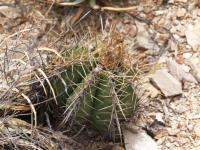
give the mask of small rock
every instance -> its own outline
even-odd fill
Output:
[[[179,113],[180,114],[190,110],[188,109],[187,105],[179,103],[181,104],[178,105],[173,107],[175,112]]]
[[[183,136],[179,138],[178,138],[177,142],[179,142],[177,143],[181,145],[181,146],[191,141],[190,140],[190,139],[186,137],[184,136],[186,135]]]
[[[154,12],[154,15],[157,16],[163,15],[167,12],[163,10],[158,10]]]
[[[189,73],[185,72],[183,69],[182,65],[181,65],[177,63],[176,62],[176,61],[171,59],[170,61],[170,58],[167,62],[167,66],[169,70],[170,73],[180,81],[188,81],[193,83],[197,83],[196,79]]]
[[[185,72],[189,73],[191,69],[188,65],[182,64],[182,67]]]
[[[175,58],[176,62],[180,64],[183,64],[185,60],[182,54],[177,54],[177,56]]]
[[[21,16],[20,11],[17,9],[13,7],[5,6],[0,6],[0,14],[1,14],[6,17],[10,19],[14,19]]]
[[[199,50],[200,46],[200,37],[199,39],[200,35],[200,22],[198,22],[194,25],[190,24],[190,26],[189,24],[185,32],[186,38],[188,43],[193,49],[195,51]]]
[[[174,0],[168,0],[169,5],[170,4],[174,4]]]
[[[176,136],[179,131],[180,133],[180,129],[176,129],[168,128],[167,130],[169,135],[172,136]]]
[[[153,98],[157,97],[160,92],[153,86],[149,83],[147,83],[143,85],[148,94],[151,98]]]
[[[192,57],[192,53],[188,52],[189,53],[183,53],[183,57],[186,59],[190,59],[188,58]]]
[[[168,142],[165,144],[168,148],[171,147],[171,145],[174,143]]]
[[[194,132],[196,136],[200,137],[200,125],[198,123],[196,126],[195,124],[194,131]]]
[[[189,66],[190,66],[192,70],[192,74],[196,79],[199,83],[200,81],[200,68],[198,64],[196,64],[191,60],[186,62]]]
[[[158,148],[156,143],[149,135],[145,134],[147,133],[143,130],[126,129],[124,130],[123,131],[125,146],[126,150],[158,150]]]
[[[182,86],[180,82],[165,70],[163,68],[162,70],[158,70],[153,76],[151,79],[152,83],[161,90],[165,97],[169,97],[178,95],[182,94]]]
[[[139,49],[140,48],[149,50],[147,49],[153,49],[157,48],[156,44],[154,42],[151,38],[151,36],[147,30],[147,28],[146,24],[138,22],[139,21],[136,21],[136,25],[138,30],[136,38],[136,43],[135,47]]]
[[[178,18],[184,17],[186,13],[186,9],[184,8],[179,8],[176,15],[177,15]]]
[[[156,120],[163,123],[164,125],[163,114],[161,113],[157,113],[156,116]]]
[[[178,49],[178,44],[173,41],[174,40],[169,40],[170,49],[168,50],[171,52],[177,51]]]
[[[164,127],[165,127],[164,119],[163,121],[162,118],[155,118],[155,119],[152,123],[148,124],[147,123],[145,130],[146,130],[148,134],[149,132],[151,136],[152,135],[155,139],[158,139],[166,135],[167,134],[168,134]],[[162,120],[157,120],[160,119]]]

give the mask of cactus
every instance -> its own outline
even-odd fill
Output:
[[[74,49],[72,53],[77,58],[72,58],[70,53],[66,53],[67,59],[71,58],[71,62],[63,69],[62,67],[62,72],[58,74],[52,79],[50,79],[55,93],[57,97],[58,102],[61,106],[65,106],[64,116],[65,116],[61,124],[61,125],[65,125],[67,123],[72,123],[78,125],[82,125],[88,123],[101,132],[108,133],[112,135],[116,133],[121,135],[120,121],[129,119],[128,118],[132,115],[136,108],[137,104],[137,97],[134,92],[134,87],[131,81],[130,74],[128,77],[122,73],[119,72],[119,70],[124,70],[119,66],[119,62],[114,62],[110,63],[108,60],[113,61],[114,57],[119,59],[115,61],[121,61],[121,56],[113,56],[113,53],[104,53],[99,54],[91,52],[87,52],[87,49]],[[112,54],[112,59],[105,59],[105,57],[109,57],[110,54]],[[116,53],[116,55],[122,55],[122,53]],[[102,54],[106,54],[103,58]],[[106,65],[107,62],[110,65]],[[110,64],[114,64],[111,67]]]

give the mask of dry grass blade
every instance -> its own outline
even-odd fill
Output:
[[[59,73],[57,77],[61,80],[61,81],[64,86],[64,90],[66,94],[68,93],[67,89],[67,85],[65,81]]]
[[[47,96],[47,91],[45,87],[43,82],[37,74],[35,72],[35,76],[39,81],[42,86],[46,96]]]
[[[0,104],[0,110],[5,110],[5,109],[13,111],[26,111],[31,109],[30,106],[25,104],[12,102],[13,103],[10,103]]]
[[[13,63],[14,61],[19,62],[24,65],[28,64],[27,63],[21,59],[12,59]]]
[[[5,39],[0,42],[0,46],[3,46],[1,45],[9,39],[21,33],[22,33],[33,30],[33,28],[27,28],[29,29],[24,29],[20,31],[8,36],[9,37],[3,38]]]
[[[57,55],[57,56],[63,60],[64,63],[65,61],[61,54],[60,54],[54,49],[53,49],[46,47],[41,47],[36,50],[41,51],[47,51],[52,52]]]
[[[39,68],[40,69],[37,69],[44,77],[48,84],[52,92],[54,99],[56,103],[57,104],[58,104],[55,92],[46,74]]]
[[[52,0],[51,6],[49,8],[45,14],[46,17],[50,11],[55,3],[56,1],[57,0]]]
[[[28,96],[23,93],[20,93],[20,92],[18,89],[14,88],[14,89],[16,92],[21,94],[22,97],[27,100],[28,104],[29,104],[34,115],[34,121],[31,122],[34,122],[35,129],[37,126],[37,113],[34,106]],[[32,118],[31,117],[31,119],[32,119]]]

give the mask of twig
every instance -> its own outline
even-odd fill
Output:
[[[86,0],[77,0],[73,2],[62,2],[58,3],[58,5],[65,6],[74,6],[79,5],[79,4],[84,2]]]
[[[85,125],[83,125],[81,129],[72,137],[73,139],[79,136],[80,133],[85,129]]]
[[[50,11],[55,3],[55,0],[51,0],[54,1],[52,3],[45,14],[46,17]]]
[[[117,12],[122,11],[129,11],[134,10],[138,7],[136,6],[132,6],[128,7],[118,7],[120,8],[114,7],[103,7],[99,8],[103,11],[104,10],[115,11],[119,11]]]

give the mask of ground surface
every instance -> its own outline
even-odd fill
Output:
[[[105,35],[108,35],[114,24],[117,35],[124,40],[124,49],[129,53],[128,62],[139,70],[136,78],[136,82],[138,94],[141,100],[139,109],[132,120],[133,124],[143,127],[147,127],[147,131],[151,131],[158,145],[160,150],[183,150],[187,149],[196,150],[200,149],[200,87],[198,83],[200,79],[200,4],[198,1],[188,0],[170,0],[166,3],[159,1],[144,1],[128,3],[125,5],[138,5],[133,11],[123,12],[101,11],[95,11],[85,7],[50,7],[50,4],[46,4],[32,1],[22,1],[15,6],[13,1],[1,0],[1,4],[7,2],[8,6],[0,6],[0,56],[1,67],[0,80],[0,85],[2,93],[1,98],[5,98],[5,91],[8,91],[10,84],[15,82],[15,87],[19,88],[23,85],[32,84],[28,82],[31,78],[30,76],[24,76],[37,67],[44,67],[51,59],[51,55],[59,57],[58,53],[66,49],[80,45],[90,48],[94,46],[96,41],[104,41]],[[166,95],[159,86],[150,82],[156,71],[162,69],[166,69],[180,84],[182,92],[177,95]],[[101,142],[101,138],[94,138],[88,130],[88,139],[86,139],[78,145],[78,149],[82,148],[87,145],[89,149],[96,149],[107,144]],[[176,87],[172,86],[168,92],[176,92]],[[157,119],[161,124],[151,125]],[[116,34],[111,34],[110,38],[116,39]],[[166,63],[173,60],[172,66]],[[167,85],[163,85],[163,90],[167,89]],[[33,93],[34,96],[38,94]]]

